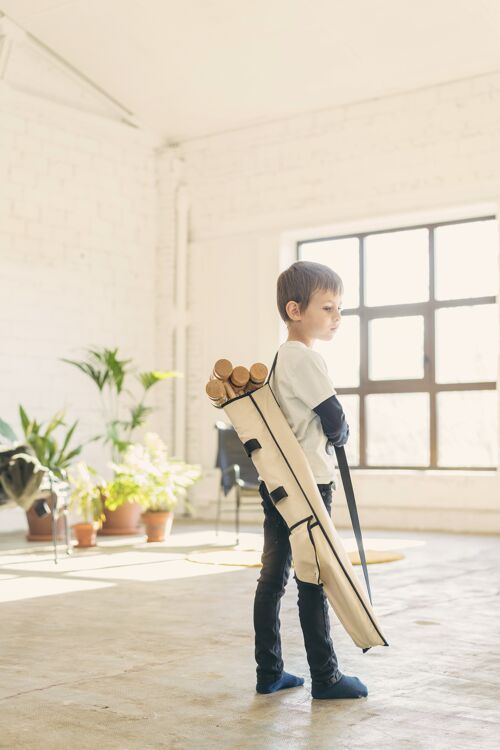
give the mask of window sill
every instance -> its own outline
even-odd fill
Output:
[[[359,476],[373,477],[377,476],[384,477],[392,477],[396,476],[417,478],[422,477],[437,477],[441,478],[468,477],[483,477],[496,478],[500,475],[498,468],[488,469],[469,470],[457,469],[399,469],[395,468],[387,469],[367,468],[359,469],[350,467],[350,471],[352,475]]]

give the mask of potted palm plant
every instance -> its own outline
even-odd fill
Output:
[[[80,461],[76,465],[75,469],[69,469],[67,473],[71,489],[69,507],[80,515],[82,521],[72,525],[77,541],[77,547],[91,547],[96,546],[96,533],[105,517],[103,511],[105,500],[107,496],[105,480],[97,474],[95,470],[84,462]]]
[[[112,462],[120,462],[132,441],[135,430],[143,425],[147,417],[153,412],[153,408],[146,405],[146,398],[153,387],[163,380],[183,376],[178,371],[146,371],[140,372],[131,359],[119,358],[118,349],[98,348],[88,348],[85,360],[73,360],[62,358],[63,361],[76,367],[93,381],[99,392],[104,430],[100,437],[103,444],[110,447]],[[104,511],[106,518],[98,534],[125,535],[136,534],[141,512],[141,505],[131,499],[124,500],[125,495],[121,492],[119,500],[115,493],[115,501],[105,507]],[[142,392],[139,398],[134,398],[128,384],[132,378],[141,385]]]
[[[114,508],[121,503],[133,500],[143,508],[142,519],[146,528],[147,542],[164,541],[165,535],[171,532],[175,509],[181,496],[184,498],[185,506],[190,507],[186,495],[186,489],[201,477],[201,467],[168,456],[166,445],[156,433],[149,432],[145,435],[143,444],[139,443],[130,445],[125,452],[123,460],[119,465],[113,462],[109,465],[115,470],[115,477],[107,485],[108,496],[105,502],[108,508]]]

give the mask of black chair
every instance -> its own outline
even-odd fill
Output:
[[[257,470],[255,468],[233,426],[219,420],[214,425],[217,430],[218,443],[217,448],[216,468],[221,469],[221,478],[218,491],[216,527],[216,534],[218,534],[221,506],[221,490],[227,495],[233,487],[236,487],[236,505],[235,512],[236,534],[236,544],[239,543],[239,519],[242,494],[253,494],[258,492],[259,483]]]

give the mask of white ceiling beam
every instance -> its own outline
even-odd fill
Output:
[[[26,38],[26,33],[3,14],[0,18],[0,79],[4,79],[6,76],[7,69],[11,54],[14,44],[19,41],[24,41]]]
[[[11,56],[14,45],[28,45],[44,58],[52,65],[62,69],[66,75],[81,87],[91,91],[93,95],[101,99],[119,116],[120,120],[134,127],[141,129],[146,129],[133,112],[88,78],[76,68],[29,32],[23,29],[5,15],[0,17],[0,79],[6,79],[9,60]]]

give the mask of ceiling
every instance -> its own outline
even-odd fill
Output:
[[[380,97],[494,71],[500,69],[500,2],[494,0],[322,0],[0,0],[0,10],[136,115],[138,121],[171,143],[343,104]]]

